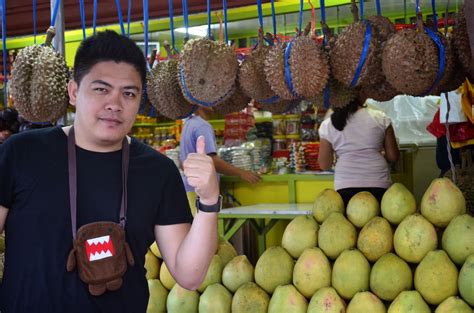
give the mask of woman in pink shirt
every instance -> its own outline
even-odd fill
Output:
[[[369,191],[380,201],[385,191],[391,184],[389,163],[398,161],[399,152],[393,128],[390,119],[381,111],[370,109],[356,100],[341,108],[335,108],[331,116],[322,123],[319,129],[320,141],[319,162],[320,166],[324,171],[332,167],[335,153],[336,158],[335,171],[335,188],[342,197],[346,206],[352,196],[361,191]]]

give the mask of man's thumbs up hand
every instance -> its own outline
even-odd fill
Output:
[[[195,188],[196,193],[200,198],[200,203],[207,205],[213,205],[218,202],[219,190],[219,186],[214,164],[212,158],[207,155],[205,149],[205,139],[203,136],[199,136],[196,142],[196,149],[197,153],[190,153],[187,158],[183,163],[183,169],[189,185]]]

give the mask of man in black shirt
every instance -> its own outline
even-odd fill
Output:
[[[130,40],[111,31],[105,31],[87,39],[82,43],[75,57],[74,79],[68,85],[70,101],[76,108],[73,134],[70,127],[35,130],[12,136],[0,149],[0,233],[5,229],[6,235],[5,270],[0,298],[0,311],[4,313],[41,312],[146,312],[149,294],[145,277],[144,256],[150,244],[156,239],[166,264],[178,283],[187,289],[197,289],[204,277],[217,245],[217,206],[219,202],[218,185],[212,159],[205,154],[203,137],[197,140],[198,153],[190,155],[183,165],[188,180],[196,189],[202,209],[192,218],[179,172],[173,162],[152,149],[126,136],[133,124],[140,104],[146,72],[145,60],[139,48]],[[73,246],[71,201],[69,160],[75,155],[77,205],[76,228],[91,223],[102,221],[116,222],[125,221],[125,234],[135,262],[128,266],[119,289],[94,296],[75,270],[70,272],[65,269],[68,255]],[[125,146],[129,147],[128,178],[123,179],[123,165]],[[123,193],[128,204],[124,220],[119,217]],[[68,153],[68,141],[72,137],[75,141],[75,154]]]

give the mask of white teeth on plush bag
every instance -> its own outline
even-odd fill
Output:
[[[109,249],[105,252],[103,251],[99,253],[99,252],[94,253],[96,254],[91,254],[89,260],[91,261],[95,261],[109,257],[112,257],[112,254]]]
[[[110,236],[108,235],[104,236],[103,236],[87,240],[87,242],[91,247],[94,243],[95,245],[99,244],[108,243],[110,239]]]

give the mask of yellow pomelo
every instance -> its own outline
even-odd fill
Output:
[[[354,195],[350,200],[347,206],[346,211],[347,218],[357,227],[361,228],[371,219],[376,216],[380,216],[380,209],[379,204],[377,200],[371,193],[366,191],[362,191]]]
[[[232,295],[222,284],[213,284],[208,286],[204,292],[200,297],[199,302],[199,313],[231,313]]]
[[[145,256],[145,262],[144,266],[146,270],[146,279],[156,279],[159,277],[160,267],[160,260],[149,250],[148,250]]]
[[[461,296],[469,305],[474,306],[474,254],[471,254],[466,260],[460,271],[458,281],[459,292]]]
[[[342,252],[334,263],[332,271],[332,285],[336,290],[340,296],[346,299],[351,299],[357,292],[364,291],[369,289],[370,265],[368,261],[360,251],[356,249],[350,249]]]
[[[255,282],[269,294],[273,293],[277,286],[289,284],[292,282],[292,277],[294,265],[294,262],[292,258],[285,249],[279,246],[274,246],[269,248],[261,255],[256,264],[255,269]]]
[[[391,224],[397,225],[407,216],[416,212],[417,207],[415,198],[411,192],[401,183],[394,183],[384,194],[382,198],[381,205],[381,212],[382,216],[388,220]]]
[[[169,270],[165,262],[164,261],[161,265],[159,278],[161,282],[166,289],[171,290],[174,286],[176,283],[175,279],[174,278],[169,271]]]
[[[235,293],[232,300],[232,313],[267,313],[268,308],[269,304],[270,298],[266,292],[256,284],[252,282],[249,282],[242,285]]]
[[[282,285],[277,287],[270,300],[268,311],[268,313],[286,313],[290,312],[295,313],[306,313],[307,311],[308,303],[305,297],[298,292],[296,288],[292,285]]]
[[[221,283],[221,280],[223,268],[223,263],[221,257],[218,255],[214,255],[212,259],[208,269],[205,277],[199,288],[197,290],[200,292],[204,292],[204,291],[207,287],[208,286],[217,283]]]
[[[472,313],[473,311],[471,307],[465,302],[460,298],[455,296],[451,296],[442,302],[436,309],[434,313]]]
[[[323,223],[320,228],[318,235],[319,246],[330,259],[336,259],[342,251],[355,247],[357,238],[356,229],[341,213],[332,213]]]
[[[411,289],[413,280],[411,270],[408,264],[404,260],[392,253],[388,253],[380,258],[373,266],[370,275],[370,288],[373,293],[383,300],[391,301],[397,297],[400,292]]]
[[[308,248],[315,247],[317,243],[317,237],[318,225],[313,216],[308,216],[299,216],[293,219],[287,226],[283,234],[282,241],[282,247],[286,249],[291,256],[296,259],[300,256],[304,249]]]
[[[468,256],[474,253],[474,217],[468,214],[465,214],[454,217],[444,231],[442,237],[442,247],[448,254],[456,265],[462,265]]]
[[[199,293],[196,291],[191,291],[186,289],[182,287],[178,284],[175,284],[171,290],[168,296],[167,303],[167,313],[198,313]]]
[[[237,252],[230,242],[224,240],[219,242],[218,247],[216,254],[220,256],[224,266],[231,260],[238,255]]]
[[[379,258],[385,254],[390,252],[393,247],[393,232],[391,226],[387,220],[382,217],[377,216],[371,219],[361,230],[358,236],[357,244],[357,248],[361,251],[368,260],[372,262],[376,262]]]
[[[368,291],[363,292],[359,292],[354,295],[346,309],[346,313],[368,313],[366,312],[375,313],[386,313],[386,308],[382,301],[378,297],[372,293]]]
[[[341,197],[338,192],[333,189],[327,188],[320,192],[317,196],[313,204],[313,214],[315,218],[318,223],[322,223],[330,214],[334,212],[338,212],[344,215],[344,203]]]
[[[345,308],[346,306],[344,300],[339,296],[334,288],[330,287],[325,287],[318,290],[311,298],[308,308],[307,313],[341,313],[345,312]]]
[[[166,313],[166,305],[168,294],[169,293],[167,289],[162,286],[161,282],[157,279],[148,279],[149,299],[147,309],[147,313]]]
[[[153,254],[157,257],[161,259],[162,259],[161,253],[156,242],[157,241],[153,242],[153,244],[149,247]]]
[[[309,299],[318,290],[324,287],[329,287],[331,284],[331,264],[320,248],[306,248],[303,252],[295,264],[293,272],[293,284],[303,296]]]
[[[232,292],[235,292],[239,287],[245,283],[249,282],[253,282],[254,276],[254,269],[252,265],[249,261],[246,255],[241,255],[235,257],[229,262],[225,266],[223,270],[222,277],[222,282],[225,287]]]
[[[390,305],[387,312],[390,313],[431,313],[430,308],[417,291],[402,291],[394,300]]]

